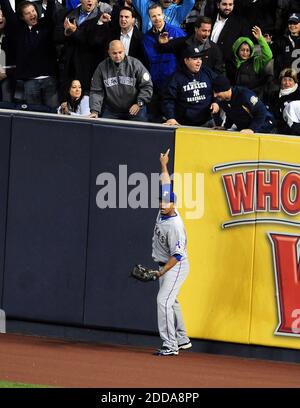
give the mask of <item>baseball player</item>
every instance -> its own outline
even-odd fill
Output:
[[[186,249],[186,234],[183,222],[175,206],[176,197],[171,188],[171,182],[167,166],[169,159],[169,148],[166,153],[160,155],[161,171],[161,184],[160,211],[157,218],[154,230],[152,249],[152,256],[155,262],[159,263],[159,270],[155,273],[159,280],[159,284],[160,288],[158,294],[157,301],[158,328],[163,344],[156,354],[162,356],[167,356],[178,355],[179,349],[187,349],[192,347],[191,341],[187,336],[183,320],[179,303],[176,298],[179,292],[181,286],[185,280],[189,272],[189,266]]]

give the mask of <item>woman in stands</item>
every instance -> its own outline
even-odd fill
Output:
[[[67,92],[63,101],[58,109],[58,114],[69,115],[86,116],[90,116],[89,101],[89,97],[84,94],[79,80],[72,80],[67,88]]]
[[[261,98],[263,97],[264,86],[266,83],[266,74],[265,69],[267,65],[272,59],[272,52],[268,44],[262,34],[261,30],[258,26],[254,26],[252,30],[253,35],[257,40],[261,50],[260,54],[257,52],[254,44],[249,37],[241,37],[236,40],[232,47],[234,58],[227,68],[227,75],[232,85],[237,85],[246,87],[253,91]]]
[[[286,68],[281,71],[279,77],[280,89],[277,93],[273,98],[273,103],[271,106],[271,110],[272,110],[277,121],[277,128],[279,133],[283,133],[290,134],[292,124],[288,122],[288,118],[292,118],[291,110],[292,106],[294,112],[296,107],[298,112],[300,103],[300,90],[298,84],[298,80],[297,73],[294,69],[290,68]],[[294,101],[298,103],[294,103],[289,109],[288,106],[289,104]]]

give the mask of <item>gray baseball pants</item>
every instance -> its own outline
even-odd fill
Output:
[[[176,299],[181,286],[184,282],[189,272],[189,265],[188,260],[184,260],[178,262],[175,266],[163,275],[159,280],[160,288],[157,297],[157,304],[158,326],[160,336],[163,342],[163,346],[167,347],[173,350],[178,350],[178,345],[186,343],[190,341],[187,336],[183,319],[179,302]]]

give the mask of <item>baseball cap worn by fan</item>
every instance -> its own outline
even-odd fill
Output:
[[[292,22],[299,23],[300,23],[300,13],[294,13],[290,15],[288,19],[288,23]]]
[[[220,92],[224,92],[228,91],[231,87],[230,81],[229,81],[227,77],[221,75],[212,80],[212,85],[214,92],[218,93]]]
[[[203,52],[200,51],[198,47],[188,46],[187,49],[186,47],[182,53],[182,57],[185,58],[193,58],[202,57],[203,53]]]

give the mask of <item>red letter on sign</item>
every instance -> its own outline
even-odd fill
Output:
[[[286,212],[290,214],[296,214],[300,212],[300,177],[299,173],[291,172],[284,177],[282,184],[281,192],[281,196],[282,204]],[[294,198],[291,197],[294,189]]]
[[[270,170],[269,175],[270,181],[266,180],[267,170],[257,170],[257,210],[262,211],[279,211],[279,177],[280,173],[279,170]],[[269,208],[267,208],[267,197],[269,197]]]
[[[239,173],[235,174],[235,184],[233,180],[233,175],[224,175],[223,180],[231,212],[234,215],[241,214],[243,206],[244,212],[252,212],[253,210],[254,187],[255,171],[245,172],[246,180],[245,182],[244,177],[244,173]]]
[[[295,325],[295,311],[300,309],[300,271],[299,256],[297,246],[300,239],[300,236],[286,235],[271,233],[269,233],[273,249],[273,255],[277,288],[277,292],[279,313],[279,324],[276,333],[281,334],[300,335],[297,325]]]

